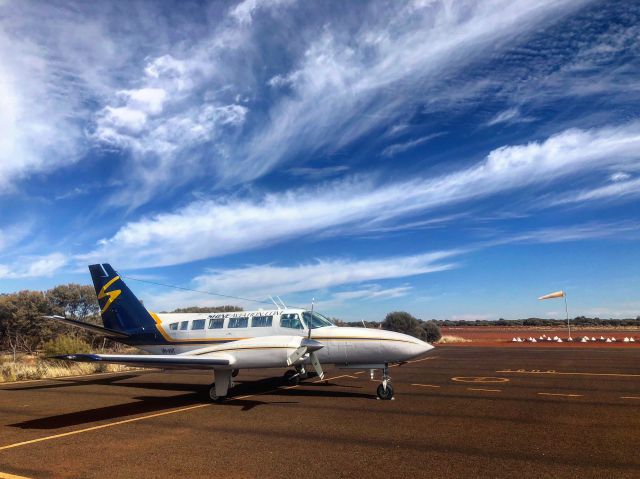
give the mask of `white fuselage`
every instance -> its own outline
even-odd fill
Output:
[[[228,355],[231,368],[282,367],[290,355],[299,347],[300,339],[309,335],[307,324],[313,321],[309,312],[302,309],[287,308],[278,310],[247,311],[228,313],[175,313],[154,315],[157,327],[164,339],[164,344],[142,345],[138,347],[154,354],[188,354],[204,357],[211,353]],[[337,327],[327,322],[315,323],[309,338],[319,341],[324,346],[315,353],[321,363],[341,365],[376,365],[407,360],[420,355],[433,348],[430,344],[404,334],[371,328]],[[309,361],[307,357],[301,359],[300,364]]]

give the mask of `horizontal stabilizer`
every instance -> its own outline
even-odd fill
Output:
[[[153,367],[183,369],[187,369],[200,368],[209,369],[219,366],[228,366],[232,363],[228,357],[195,357],[188,355],[127,355],[95,354],[68,354],[50,357],[46,359],[53,359],[82,362],[95,362],[127,365],[143,367]]]
[[[125,333],[111,329],[75,320],[70,319],[62,316],[56,315],[51,316],[44,316],[44,318],[51,319],[78,327],[100,334],[104,336],[115,338],[127,338],[130,336]]]

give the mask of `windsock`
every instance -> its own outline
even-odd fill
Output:
[[[565,296],[565,294],[563,290],[559,291],[542,296],[537,299],[542,300],[556,298],[560,298]]]

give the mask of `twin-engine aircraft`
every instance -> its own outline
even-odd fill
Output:
[[[99,303],[104,327],[97,326],[59,316],[48,317],[99,333],[113,340],[142,349],[150,354],[130,355],[96,354],[75,354],[56,356],[56,359],[85,362],[98,362],[170,369],[206,369],[214,371],[214,383],[210,386],[209,395],[214,402],[224,400],[239,370],[247,368],[291,368],[284,375],[287,380],[296,382],[309,376],[305,368],[311,366],[320,378],[325,377],[321,364],[333,364],[340,368],[382,370],[382,382],[377,389],[378,399],[393,399],[394,392],[388,372],[389,363],[401,363],[431,350],[433,346],[416,338],[403,334],[384,330],[336,326],[328,319],[316,312],[297,308],[278,308],[274,310],[246,311],[227,313],[184,313],[158,314],[148,311],[109,264],[96,264],[89,267]]]

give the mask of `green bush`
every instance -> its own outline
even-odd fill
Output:
[[[45,357],[69,354],[80,353],[90,353],[90,345],[83,340],[74,336],[62,335],[44,343]]]
[[[440,330],[437,324],[433,321],[428,321],[421,324],[421,328],[424,332],[424,338],[420,338],[427,342],[432,343],[436,342],[441,339],[442,335]]]

